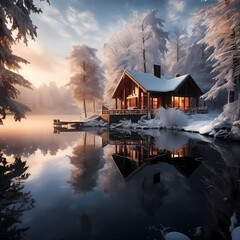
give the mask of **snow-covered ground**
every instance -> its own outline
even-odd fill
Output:
[[[170,129],[192,132],[196,132],[203,135],[207,135],[212,136],[216,138],[222,138],[236,140],[240,140],[240,121],[234,121],[233,115],[232,113],[236,106],[235,102],[234,108],[231,106],[226,107],[223,113],[213,111],[207,114],[198,114],[188,115],[178,109],[172,108],[167,109],[160,107],[158,111],[153,119],[148,119],[146,115],[144,116],[136,123],[131,122],[131,120],[122,120],[118,123],[114,123],[110,125],[110,129]],[[86,122],[83,126],[90,127],[105,127],[109,125],[101,120],[99,121],[95,119]]]
[[[198,132],[201,134],[209,134],[212,130],[214,126],[214,124],[217,118],[220,114],[220,112],[218,112],[214,111],[216,112],[211,112],[207,114],[197,114],[191,115],[189,116],[189,120],[187,126],[183,126],[183,129],[186,131],[194,132]]]

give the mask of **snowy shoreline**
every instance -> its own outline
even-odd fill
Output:
[[[224,115],[219,112],[214,111],[210,113],[206,114],[200,114],[188,115],[177,109],[173,108],[165,109],[160,107],[155,117],[155,118],[148,120],[146,114],[136,123],[131,122],[131,120],[120,120],[119,123],[115,123],[109,124],[101,120],[90,120],[84,123],[83,127],[108,127],[112,130],[123,129],[141,130],[154,129],[164,129],[184,131],[189,132],[198,133],[202,135],[236,141],[240,141],[239,121],[235,121],[235,122],[228,118],[224,117]]]

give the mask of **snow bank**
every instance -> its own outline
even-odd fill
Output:
[[[173,108],[166,109],[162,107],[160,107],[155,117],[155,119],[160,121],[162,127],[174,127],[185,126],[187,123],[188,125],[188,116],[183,112],[177,109]]]
[[[192,118],[189,123],[188,126],[184,127],[184,130],[189,131],[198,132],[201,134],[205,134],[211,136],[215,138],[221,138],[240,141],[240,120],[237,120],[238,116],[238,101],[235,101],[235,102],[228,104],[225,105],[222,113],[217,115],[215,114],[217,113],[208,114],[204,114],[198,119],[199,116],[195,115],[192,116]]]
[[[106,126],[110,125],[102,120],[98,120],[94,119],[95,120],[90,120],[83,123],[83,126],[86,127],[108,127]]]
[[[236,102],[230,103],[225,105],[223,111],[214,121],[212,130],[209,135],[211,135],[215,137],[216,138],[225,138],[235,140],[240,140],[240,122],[238,119],[237,121],[238,115],[238,101],[234,101]]]
[[[219,112],[212,112],[214,113],[206,114],[200,114],[190,115],[189,117],[189,121],[188,125],[184,127],[185,132],[186,131],[193,132],[197,132],[201,134],[207,135],[207,134],[211,133],[211,132],[213,128],[214,122],[216,118],[219,114]]]
[[[115,123],[110,125],[110,129],[116,129],[120,130],[122,129],[125,131],[132,129],[138,129],[142,130],[151,129],[169,129],[182,130],[190,132],[195,132],[199,133],[203,135],[207,135],[211,136],[215,138],[222,138],[240,141],[240,120],[236,120],[237,118],[238,106],[238,101],[225,105],[224,110],[221,114],[218,112],[214,112],[207,114],[200,114],[188,115],[178,109],[172,108],[167,109],[160,107],[158,111],[153,119],[148,120],[146,115],[142,117],[137,123],[132,123],[131,120],[120,120],[119,123]],[[85,127],[105,127],[109,126],[108,123],[104,123],[101,119],[100,121],[94,119],[86,122],[84,124]]]
[[[147,120],[147,116],[146,115],[142,117],[141,118],[138,122],[139,123],[132,123],[131,120],[121,120],[119,123],[111,125],[111,129],[119,128],[123,128],[144,129],[158,129],[162,128],[173,129],[182,129],[188,122],[188,116],[183,112],[177,109],[173,108],[165,109],[161,107],[160,107],[154,119]]]

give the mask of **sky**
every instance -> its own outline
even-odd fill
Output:
[[[130,20],[134,10],[140,13],[156,8],[160,10],[157,16],[165,20],[164,31],[170,31],[176,25],[186,26],[189,30],[189,25],[188,21],[192,13],[197,9],[216,2],[215,0],[204,1],[200,0],[119,0],[117,1],[111,0],[50,0],[50,5],[45,2],[35,1],[38,6],[42,8],[43,13],[38,15],[32,15],[32,21],[38,28],[37,30],[38,36],[35,41],[29,40],[27,48],[22,42],[14,47],[14,53],[28,60],[32,64],[23,65],[20,73],[37,87],[44,83],[55,81],[59,87],[68,83],[70,76],[70,68],[68,58],[73,45],[80,44],[86,44],[97,49],[101,49],[106,39],[113,33],[121,28],[122,21]]]

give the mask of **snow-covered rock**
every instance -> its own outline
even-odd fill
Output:
[[[240,129],[240,120],[236,121],[233,122],[233,127],[236,127]]]
[[[170,232],[166,234],[165,233],[164,238],[166,240],[190,240],[190,238],[189,238],[185,235],[179,232]]]
[[[110,125],[102,120],[97,120],[93,119],[95,120],[91,120],[84,122],[83,126],[86,127],[108,127],[106,126]]]
[[[215,123],[213,127],[215,131],[224,130],[231,131],[232,126],[233,122],[230,120],[226,120],[228,121],[217,122],[216,125]]]
[[[231,234],[232,236],[232,240],[240,240],[240,226],[239,226],[234,229],[233,230]]]
[[[235,226],[238,222],[236,216],[236,212],[234,212],[232,217],[230,219],[231,224],[229,228],[229,231],[232,232],[235,227]]]

